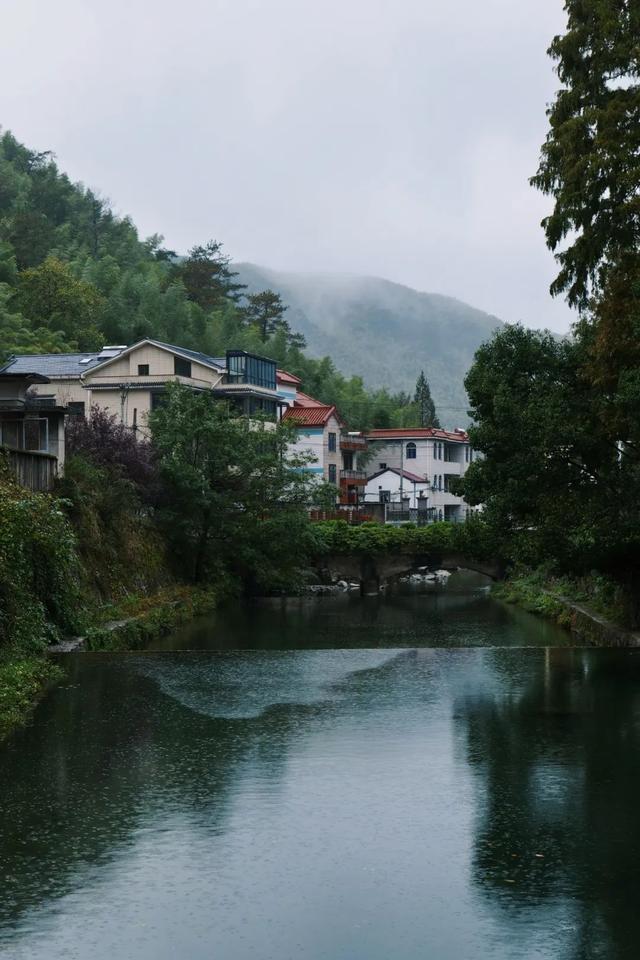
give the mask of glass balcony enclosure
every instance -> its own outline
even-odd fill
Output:
[[[276,391],[276,365],[275,361],[241,351],[227,351],[227,369],[226,382],[230,384],[249,384]]]

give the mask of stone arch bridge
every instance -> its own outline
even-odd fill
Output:
[[[377,554],[341,553],[331,554],[323,558],[323,566],[342,579],[360,582],[361,595],[377,595],[380,591],[381,585],[413,572],[421,567],[454,571],[461,568],[474,571],[484,575],[495,581],[504,578],[504,563],[496,559],[480,560],[452,551],[444,551],[439,553],[386,552]]]

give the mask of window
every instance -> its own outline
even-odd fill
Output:
[[[336,432],[328,432],[328,448],[329,452],[336,452]]]
[[[443,520],[443,511],[444,510],[440,509],[438,511],[438,520],[441,521]]]
[[[167,400],[167,396],[165,392],[156,390],[150,393],[150,406],[152,411],[156,410],[165,404]]]
[[[467,446],[465,446],[465,462],[469,462],[469,447]]]
[[[380,462],[379,465],[379,469],[382,470],[386,470],[387,468],[387,464],[383,462]]]
[[[434,458],[435,459],[440,459],[440,446],[441,446],[438,442],[434,442],[433,448],[434,454],[433,452]]]
[[[328,467],[328,479],[329,483],[336,484],[337,480],[337,469],[335,464],[330,464]]]
[[[416,459],[416,445],[413,441],[406,444],[406,459]]]
[[[138,364],[138,376],[149,376],[149,364]]]
[[[74,401],[68,403],[67,408],[70,416],[79,417],[85,417],[85,403],[82,401]]]
[[[191,362],[180,357],[174,356],[174,372],[176,376],[191,377]]]
[[[391,503],[391,490],[384,490],[379,486],[379,503]]]

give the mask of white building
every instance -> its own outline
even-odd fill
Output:
[[[430,484],[425,478],[406,470],[402,471],[394,467],[389,467],[378,471],[368,478],[364,490],[364,505],[378,503],[403,504],[411,509],[428,508],[430,495]]]
[[[311,459],[305,469],[317,477],[338,487],[340,482],[342,459],[340,439],[344,425],[334,405],[323,405],[302,393],[298,392],[296,405],[288,408],[281,419],[294,425],[297,440],[290,446],[293,454],[306,454]]]
[[[450,431],[434,428],[391,428],[370,430],[367,436],[371,454],[368,471],[370,477],[392,468],[398,471],[407,471],[429,485],[428,494],[432,520],[463,521],[471,510],[462,498],[451,492],[450,486],[453,479],[464,475],[473,459],[473,453],[467,433],[461,429]]]

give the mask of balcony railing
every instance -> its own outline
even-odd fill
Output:
[[[346,481],[366,483],[366,479],[367,479],[365,471],[352,469],[348,470],[340,470],[340,481]]]
[[[351,451],[362,451],[366,449],[367,443],[366,439],[364,437],[343,435],[340,438],[340,446],[342,450]]]

